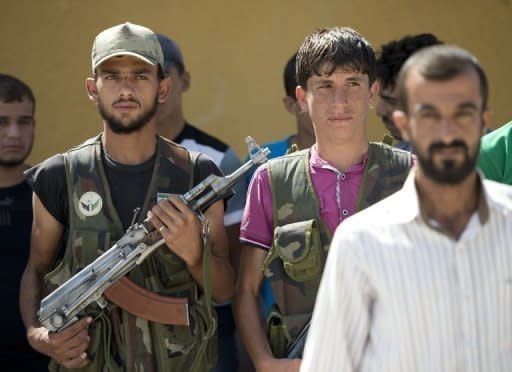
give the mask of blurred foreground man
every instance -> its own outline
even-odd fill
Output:
[[[420,51],[408,60],[401,71],[397,82],[400,111],[394,112],[394,119],[404,138],[412,143],[418,162],[401,190],[377,204],[350,218],[336,230],[318,296],[301,371],[508,371],[512,370],[512,248],[512,187],[481,179],[475,168],[481,136],[488,122],[489,112],[487,108],[488,87],[486,76],[476,59],[466,51],[452,46],[434,46]]]

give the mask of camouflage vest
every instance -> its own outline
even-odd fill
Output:
[[[161,295],[176,297],[186,297],[190,299],[189,307],[190,327],[160,324],[139,318],[114,306],[109,306],[107,313],[101,313],[96,306],[89,306],[85,311],[97,319],[89,328],[91,339],[88,354],[92,361],[87,367],[80,370],[89,372],[106,371],[206,371],[216,364],[217,342],[213,314],[207,310],[205,298],[200,292],[185,263],[164,245],[158,249],[140,265],[135,267],[128,275],[133,282]],[[50,291],[91,262],[123,235],[124,231],[119,217],[113,205],[101,157],[101,135],[67,152],[64,156],[68,191],[70,219],[69,236],[63,260],[56,269],[45,277]],[[159,137],[157,143],[157,153],[149,188],[138,218],[139,222],[144,219],[148,210],[156,203],[157,193],[182,194],[193,186],[195,156],[182,147]],[[174,180],[188,178],[188,188],[179,187]],[[67,371],[64,367],[58,366],[52,361],[52,371]],[[83,195],[88,192],[93,196],[84,199]],[[98,209],[102,209],[96,214],[92,215]]]
[[[311,317],[316,296],[332,236],[321,216],[319,202],[314,190],[309,170],[309,150],[303,150],[268,161],[268,167],[274,215],[274,234],[273,243],[264,263],[264,275],[270,282],[276,303],[268,316],[267,332],[272,351],[276,357],[283,357],[286,350]],[[407,176],[412,160],[410,153],[396,149],[384,144],[370,143],[367,162],[363,174],[356,206],[358,212],[400,189]]]

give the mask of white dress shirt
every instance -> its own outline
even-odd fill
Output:
[[[348,219],[338,227],[334,235],[318,295],[300,372],[311,371],[412,371],[465,371],[512,371],[512,187],[485,180],[481,182],[483,191],[478,210],[471,218],[460,238],[456,240],[427,223],[421,214],[412,170],[402,190]]]

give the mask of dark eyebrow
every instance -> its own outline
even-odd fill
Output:
[[[415,111],[432,110],[437,111],[437,109],[434,105],[427,103],[420,103],[416,105],[415,106]]]
[[[347,78],[348,81],[355,81],[360,82],[364,80],[365,79],[361,76],[359,76],[355,75],[357,76],[352,76]]]
[[[468,109],[476,111],[479,109],[475,103],[471,102],[464,102],[458,105],[458,109]]]
[[[19,119],[32,119],[35,117],[32,115],[22,115],[18,117],[14,117],[16,118]],[[11,117],[12,116],[7,115],[4,115],[0,114],[0,119],[3,119]]]
[[[99,73],[102,74],[118,74],[121,72],[113,70],[109,69],[100,69]]]
[[[137,69],[133,71],[132,70],[132,74],[144,74],[151,73],[151,69],[149,68],[144,67],[144,68]]]
[[[322,84],[324,83],[328,83],[333,82],[331,81],[333,80],[328,77],[321,77],[320,79],[315,82],[314,81],[314,85]]]
[[[436,107],[434,105],[427,103],[420,103],[415,106],[416,110],[414,111],[438,111]],[[462,110],[466,109],[474,111],[478,111],[478,108],[476,104],[472,102],[461,102],[457,107],[457,109]]]
[[[383,98],[381,99],[390,100],[397,100],[397,98],[390,95],[379,92],[379,97]]]

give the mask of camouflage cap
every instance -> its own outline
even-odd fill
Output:
[[[92,69],[93,73],[99,65],[111,57],[125,55],[130,55],[139,58],[145,62],[152,65],[159,65],[163,71],[164,61],[163,53],[156,35],[153,31],[145,27],[127,22],[110,28],[103,31],[96,36],[92,49]]]

